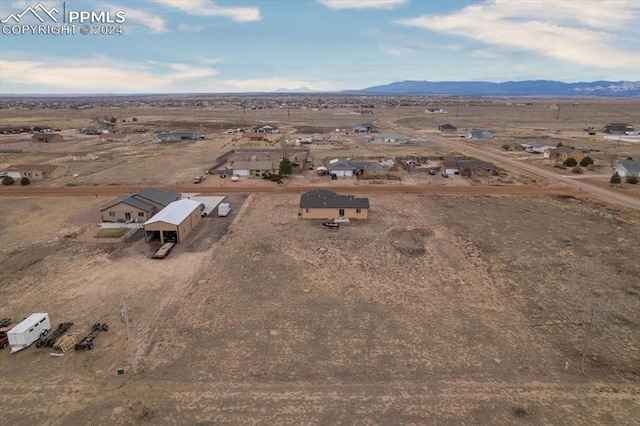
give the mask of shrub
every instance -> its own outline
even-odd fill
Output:
[[[567,166],[564,166],[566,165],[559,163],[561,164],[555,164],[554,166],[555,168],[564,169],[562,170],[567,169]]]
[[[272,174],[269,179],[274,182],[276,182],[280,180],[281,178],[282,177],[278,174]]]
[[[574,167],[578,165],[578,163],[576,159],[571,157],[568,157],[563,163],[565,166],[570,167]]]
[[[579,166],[577,166],[572,169],[572,173],[578,174],[582,174],[584,173],[583,169]]]
[[[555,146],[558,148],[564,146],[562,142],[557,142],[559,143]]]
[[[14,178],[13,178],[9,176],[4,176],[2,180],[2,185],[13,185],[15,182]]]
[[[132,120],[133,122],[137,122],[138,121],[137,117],[133,117]]]
[[[627,176],[626,181],[626,182],[630,184],[634,184],[634,185],[638,183],[639,181],[638,177],[634,176]]]
[[[626,160],[633,161],[633,157],[630,156],[626,158],[628,159]]]
[[[616,171],[612,176],[610,180],[610,183],[613,184],[620,184],[621,182],[621,178],[618,172]]]
[[[580,162],[580,166],[585,167],[586,167],[594,163],[594,160],[589,156],[585,156]]]
[[[20,181],[20,184],[24,186],[30,184],[30,181],[28,177],[22,177]]]
[[[506,151],[509,151],[511,147],[510,146],[510,145],[506,143],[502,145],[502,149]]]

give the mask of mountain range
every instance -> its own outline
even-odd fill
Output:
[[[640,82],[620,81],[616,82],[606,81],[568,83],[546,80],[530,80],[528,81],[511,81],[499,83],[476,81],[467,82],[453,81],[436,82],[424,81],[404,81],[343,92],[357,94],[394,94],[399,95],[420,94],[443,95],[478,96],[567,96],[571,97],[578,96],[607,97],[640,97]]]

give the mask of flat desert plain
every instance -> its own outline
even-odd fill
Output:
[[[232,138],[214,133],[202,142],[157,146],[143,136],[134,144],[86,142],[94,149],[133,155],[107,155],[85,165],[79,176],[33,184],[33,190],[79,185],[79,194],[60,197],[28,195],[22,187],[18,197],[4,187],[0,199],[0,317],[19,319],[32,312],[48,312],[53,323],[74,321],[70,332],[83,336],[94,322],[109,323],[109,331],[98,334],[92,351],[67,351],[64,356],[51,356],[52,349],[31,347],[14,354],[1,350],[0,416],[6,424],[171,424],[184,425],[251,424],[576,424],[635,425],[640,414],[640,264],[638,260],[639,213],[572,195],[461,196],[370,192],[370,218],[332,229],[298,218],[299,194],[280,192],[230,195],[234,216],[221,229],[218,216],[204,218],[193,232],[162,261],[149,258],[155,247],[136,237],[121,243],[88,243],[75,238],[83,212],[93,212],[111,198],[81,188],[187,184],[206,154],[213,157],[231,148]],[[2,162],[56,159],[71,148],[71,141],[68,146],[40,146],[2,155]],[[314,147],[311,154],[317,158],[370,152],[351,139],[344,146]],[[406,181],[380,185],[445,185],[428,177]],[[121,316],[124,295],[131,321],[131,348]],[[203,183],[224,195],[224,187],[212,175]],[[444,148],[402,147],[399,152],[428,152]],[[321,124],[305,117],[309,126],[331,126],[327,111]],[[278,117],[266,115],[261,121],[286,121],[281,110]],[[2,140],[9,146],[25,135],[12,135]],[[372,156],[396,149],[374,147]],[[379,119],[393,125],[392,112]],[[30,120],[16,113],[15,124]],[[623,147],[633,154],[637,148],[630,144]]]

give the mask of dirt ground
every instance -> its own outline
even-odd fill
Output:
[[[35,311],[48,311],[53,323],[73,320],[75,333],[84,334],[93,322],[109,322],[111,329],[97,337],[93,350],[51,357],[48,350],[31,347],[16,354],[0,353],[3,372],[0,387],[6,399],[0,413],[7,423],[89,424],[381,424],[632,424],[639,413],[639,266],[635,253],[640,235],[640,217],[620,216],[618,210],[570,197],[433,197],[402,195],[372,197],[370,219],[333,230],[297,218],[297,195],[252,195],[242,203],[226,235],[214,242],[204,228],[189,236],[189,242],[162,261],[148,258],[153,249],[139,240],[113,246],[82,244],[57,235],[41,236],[47,228],[59,228],[72,207],[89,209],[102,200],[91,198],[50,201],[2,198],[3,245],[19,236],[23,245],[3,249],[0,281],[2,285],[1,317],[19,318]],[[118,316],[126,293],[132,324],[137,375],[131,372],[125,329]],[[584,370],[580,371],[582,349],[594,306],[595,312]],[[51,220],[37,222],[46,208]],[[4,225],[18,215],[24,222]],[[126,375],[116,375],[118,367],[126,368]]]

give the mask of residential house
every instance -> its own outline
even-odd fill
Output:
[[[329,174],[338,177],[352,177],[356,171],[356,167],[355,167],[346,160],[335,159],[328,162],[330,163],[328,165]]]
[[[32,139],[33,142],[48,143],[63,142],[64,140],[63,136],[59,134],[55,133],[34,133],[31,139]]]
[[[443,124],[438,127],[438,130],[445,133],[453,133],[457,131],[457,127],[454,126],[448,123],[444,124]]]
[[[602,128],[604,133],[613,134],[624,134],[628,132],[633,132],[635,128],[631,125],[626,123],[610,123]]]
[[[351,195],[340,195],[321,188],[303,193],[300,200],[299,215],[304,219],[321,219],[330,220],[338,218],[359,219],[367,219],[370,206],[368,198],[356,198]]]
[[[460,171],[458,163],[455,161],[443,161],[443,172],[449,175],[452,175],[459,174]]]
[[[400,134],[383,133],[376,136],[373,140],[374,143],[381,143],[400,144],[407,143],[410,139],[410,137],[406,135]]]
[[[640,177],[640,161],[625,160],[615,165],[614,171],[617,171],[620,176],[623,177],[631,176]]]
[[[61,177],[68,171],[64,166],[52,164],[38,165],[18,164],[16,165],[11,165],[4,170],[6,175],[18,180],[25,177],[31,180],[36,179],[35,180]]]
[[[103,129],[99,127],[95,126],[90,126],[83,129],[82,132],[87,135],[100,135],[103,133]]]
[[[240,176],[259,177],[270,174],[278,174],[279,172],[280,161],[274,160],[256,160],[252,161],[234,161],[231,167],[233,174],[236,174]]]
[[[489,140],[494,138],[494,133],[490,131],[479,129],[473,129],[468,133],[467,138],[473,140]]]
[[[163,191],[152,187],[148,187],[130,196],[118,199],[109,204],[101,210],[101,214],[103,222],[144,222],[171,203],[180,199],[181,197],[179,193],[172,191]]]
[[[425,110],[425,113],[432,114],[436,114],[445,113],[444,109],[440,108],[429,108]]]
[[[260,131],[269,134],[274,134],[279,132],[279,130],[277,126],[266,124],[260,128]]]
[[[379,127],[375,125],[370,123],[365,123],[367,124],[362,124],[357,126],[353,128],[353,133],[359,134],[364,133],[375,133],[379,131]]]
[[[549,145],[545,145],[541,143],[530,141],[532,142],[527,142],[519,145],[527,152],[537,154],[542,154],[546,150],[554,149],[555,147],[556,146]]]
[[[566,161],[569,158],[574,158],[578,164],[584,157],[583,153],[571,147],[561,146],[556,148],[546,149],[544,152],[544,158],[546,158],[562,162]]]
[[[497,172],[497,168],[494,164],[487,162],[479,160],[466,160],[462,161],[457,161],[458,166],[459,174],[463,176],[470,177],[481,176],[485,177],[490,176]]]

